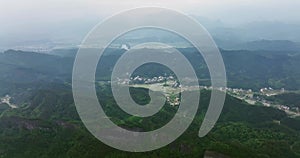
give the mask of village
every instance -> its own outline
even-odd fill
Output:
[[[227,94],[231,95],[244,101],[252,105],[260,105],[268,107],[272,107],[286,112],[290,117],[296,117],[300,116],[300,109],[297,107],[292,107],[292,108],[286,105],[279,104],[265,99],[265,97],[269,97],[288,92],[284,89],[284,88],[277,90],[270,87],[266,88],[262,88],[257,92],[252,91],[251,89],[247,90],[239,89],[226,88],[226,90]]]
[[[284,105],[278,104],[265,99],[267,97],[289,92],[284,89],[274,89],[270,87],[266,88],[262,88],[258,91],[254,91],[250,89],[235,88],[221,87],[201,86],[195,85],[182,86],[176,78],[170,75],[170,76],[165,75],[151,78],[142,77],[140,76],[132,77],[129,79],[119,79],[115,82],[120,85],[124,85],[132,87],[149,89],[149,90],[162,92],[165,97],[168,104],[172,106],[180,106],[180,93],[184,91],[192,91],[202,89],[209,90],[216,89],[225,92],[230,95],[246,102],[251,105],[271,107],[284,111],[291,117],[296,117],[300,116],[300,109],[297,107],[291,107]],[[6,95],[0,99],[0,104],[7,104],[12,110],[19,107],[11,102],[11,96]]]
[[[8,95],[6,95],[0,99],[0,104],[6,104],[10,107],[14,109],[19,107],[15,106],[17,105],[12,104],[10,100],[11,100],[11,97]]]
[[[122,85],[129,85],[132,87],[136,87],[145,88],[149,89],[153,91],[162,91],[165,96],[168,104],[172,106],[180,106],[180,95],[179,97],[180,92],[197,90],[201,89],[212,90],[213,87],[207,86],[182,86],[176,78],[172,76],[168,76],[164,75],[166,76],[161,76],[149,78],[138,76],[125,80],[119,79],[117,82]],[[261,106],[272,107],[284,111],[291,117],[295,117],[300,116],[300,110],[298,107],[294,107],[290,108],[289,106],[279,104],[266,100],[265,97],[269,97],[287,92],[284,88],[280,89],[274,89],[270,87],[266,88],[262,88],[258,91],[254,91],[251,89],[231,88],[225,87],[227,88],[221,87],[214,87],[216,89],[225,92],[230,95],[246,102],[251,105],[256,105]]]

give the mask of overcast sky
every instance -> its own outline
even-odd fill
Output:
[[[72,34],[72,30],[87,30],[86,32],[95,24],[105,17],[125,9],[144,6],[157,6],[175,9],[191,14],[215,20],[221,20],[223,23],[233,25],[255,21],[262,21],[266,20],[271,21],[294,22],[300,21],[300,15],[299,11],[300,5],[300,0],[0,0],[0,42],[4,41],[13,40],[17,37],[21,38],[36,37],[46,38],[52,35],[53,31],[58,32]]]

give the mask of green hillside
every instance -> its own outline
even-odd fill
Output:
[[[71,92],[69,86],[62,89],[52,87],[51,89],[38,90],[28,101],[24,102],[24,106],[18,109],[9,109],[4,111],[0,119],[0,154],[2,158],[21,157],[114,157],[200,157],[208,150],[217,152],[232,157],[299,157],[300,129],[296,129],[292,124],[285,124],[284,120],[280,125],[277,121],[288,119],[285,113],[275,109],[250,105],[238,99],[227,96],[223,112],[215,128],[205,138],[199,138],[197,134],[208,104],[210,93],[209,91],[202,91],[199,111],[193,122],[187,131],[177,140],[164,148],[146,153],[133,153],[123,152],[112,148],[105,145],[92,136],[84,127],[78,117],[72,98]],[[166,104],[160,112],[154,116],[149,118],[140,118],[127,115],[122,111],[112,107],[116,106],[110,94],[108,87],[103,89],[99,90],[99,97],[106,97],[104,102],[106,112],[115,116],[111,119],[121,126],[129,129],[135,127],[145,130],[150,130],[153,128],[158,128],[168,122],[176,112],[176,108]],[[131,94],[137,100],[144,100],[147,93],[147,89],[132,89]],[[299,123],[300,119],[294,119],[295,122]]]

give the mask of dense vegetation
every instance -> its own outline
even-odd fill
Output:
[[[206,110],[210,95],[210,91],[202,91],[200,105],[197,115],[188,130],[177,140],[164,148],[144,154],[145,153],[131,153],[119,151],[105,145],[92,136],[83,126],[76,112],[69,86],[54,87],[38,91],[18,109],[8,109],[4,111],[0,119],[0,157],[79,157],[183,157],[201,157],[206,150],[217,152],[232,157],[299,157],[300,129],[291,124],[285,124],[285,119],[289,119],[284,112],[275,109],[250,105],[238,99],[228,96],[220,119],[212,132],[203,138],[199,138],[197,134],[204,115]],[[129,129],[139,129],[145,131],[158,128],[168,122],[176,112],[176,108],[166,104],[160,112],[154,116],[149,118],[141,118],[129,116],[125,112],[112,107],[116,106],[110,92],[109,87],[102,87],[98,91],[99,97],[104,98],[104,107],[108,115],[113,115],[113,121],[123,127]],[[144,101],[150,98],[146,97],[149,90],[143,89],[131,89],[131,93],[133,98],[138,101]],[[299,124],[300,120],[294,119],[295,122]]]

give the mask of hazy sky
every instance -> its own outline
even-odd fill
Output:
[[[200,15],[205,17],[223,19],[230,18],[238,20],[243,19],[247,19],[252,20],[258,18],[258,19],[291,20],[295,18],[299,18],[299,14],[300,0],[0,0],[0,18],[11,22],[19,20],[23,21],[27,20],[31,21],[38,20],[62,20],[91,16],[106,16],[116,12],[134,7],[145,6],[158,6],[176,9],[186,12]]]
[[[84,33],[89,31],[89,29],[103,18],[120,11],[126,9],[143,6],[157,6],[175,9],[191,14],[216,20],[220,20],[226,24],[235,25],[255,21],[261,21],[265,20],[272,21],[295,22],[300,21],[300,16],[299,12],[300,4],[300,0],[0,0],[0,42],[6,42],[10,40],[17,41],[16,37],[21,41],[30,37],[40,37],[35,40],[51,38],[52,35],[63,34],[70,36],[79,30]]]

